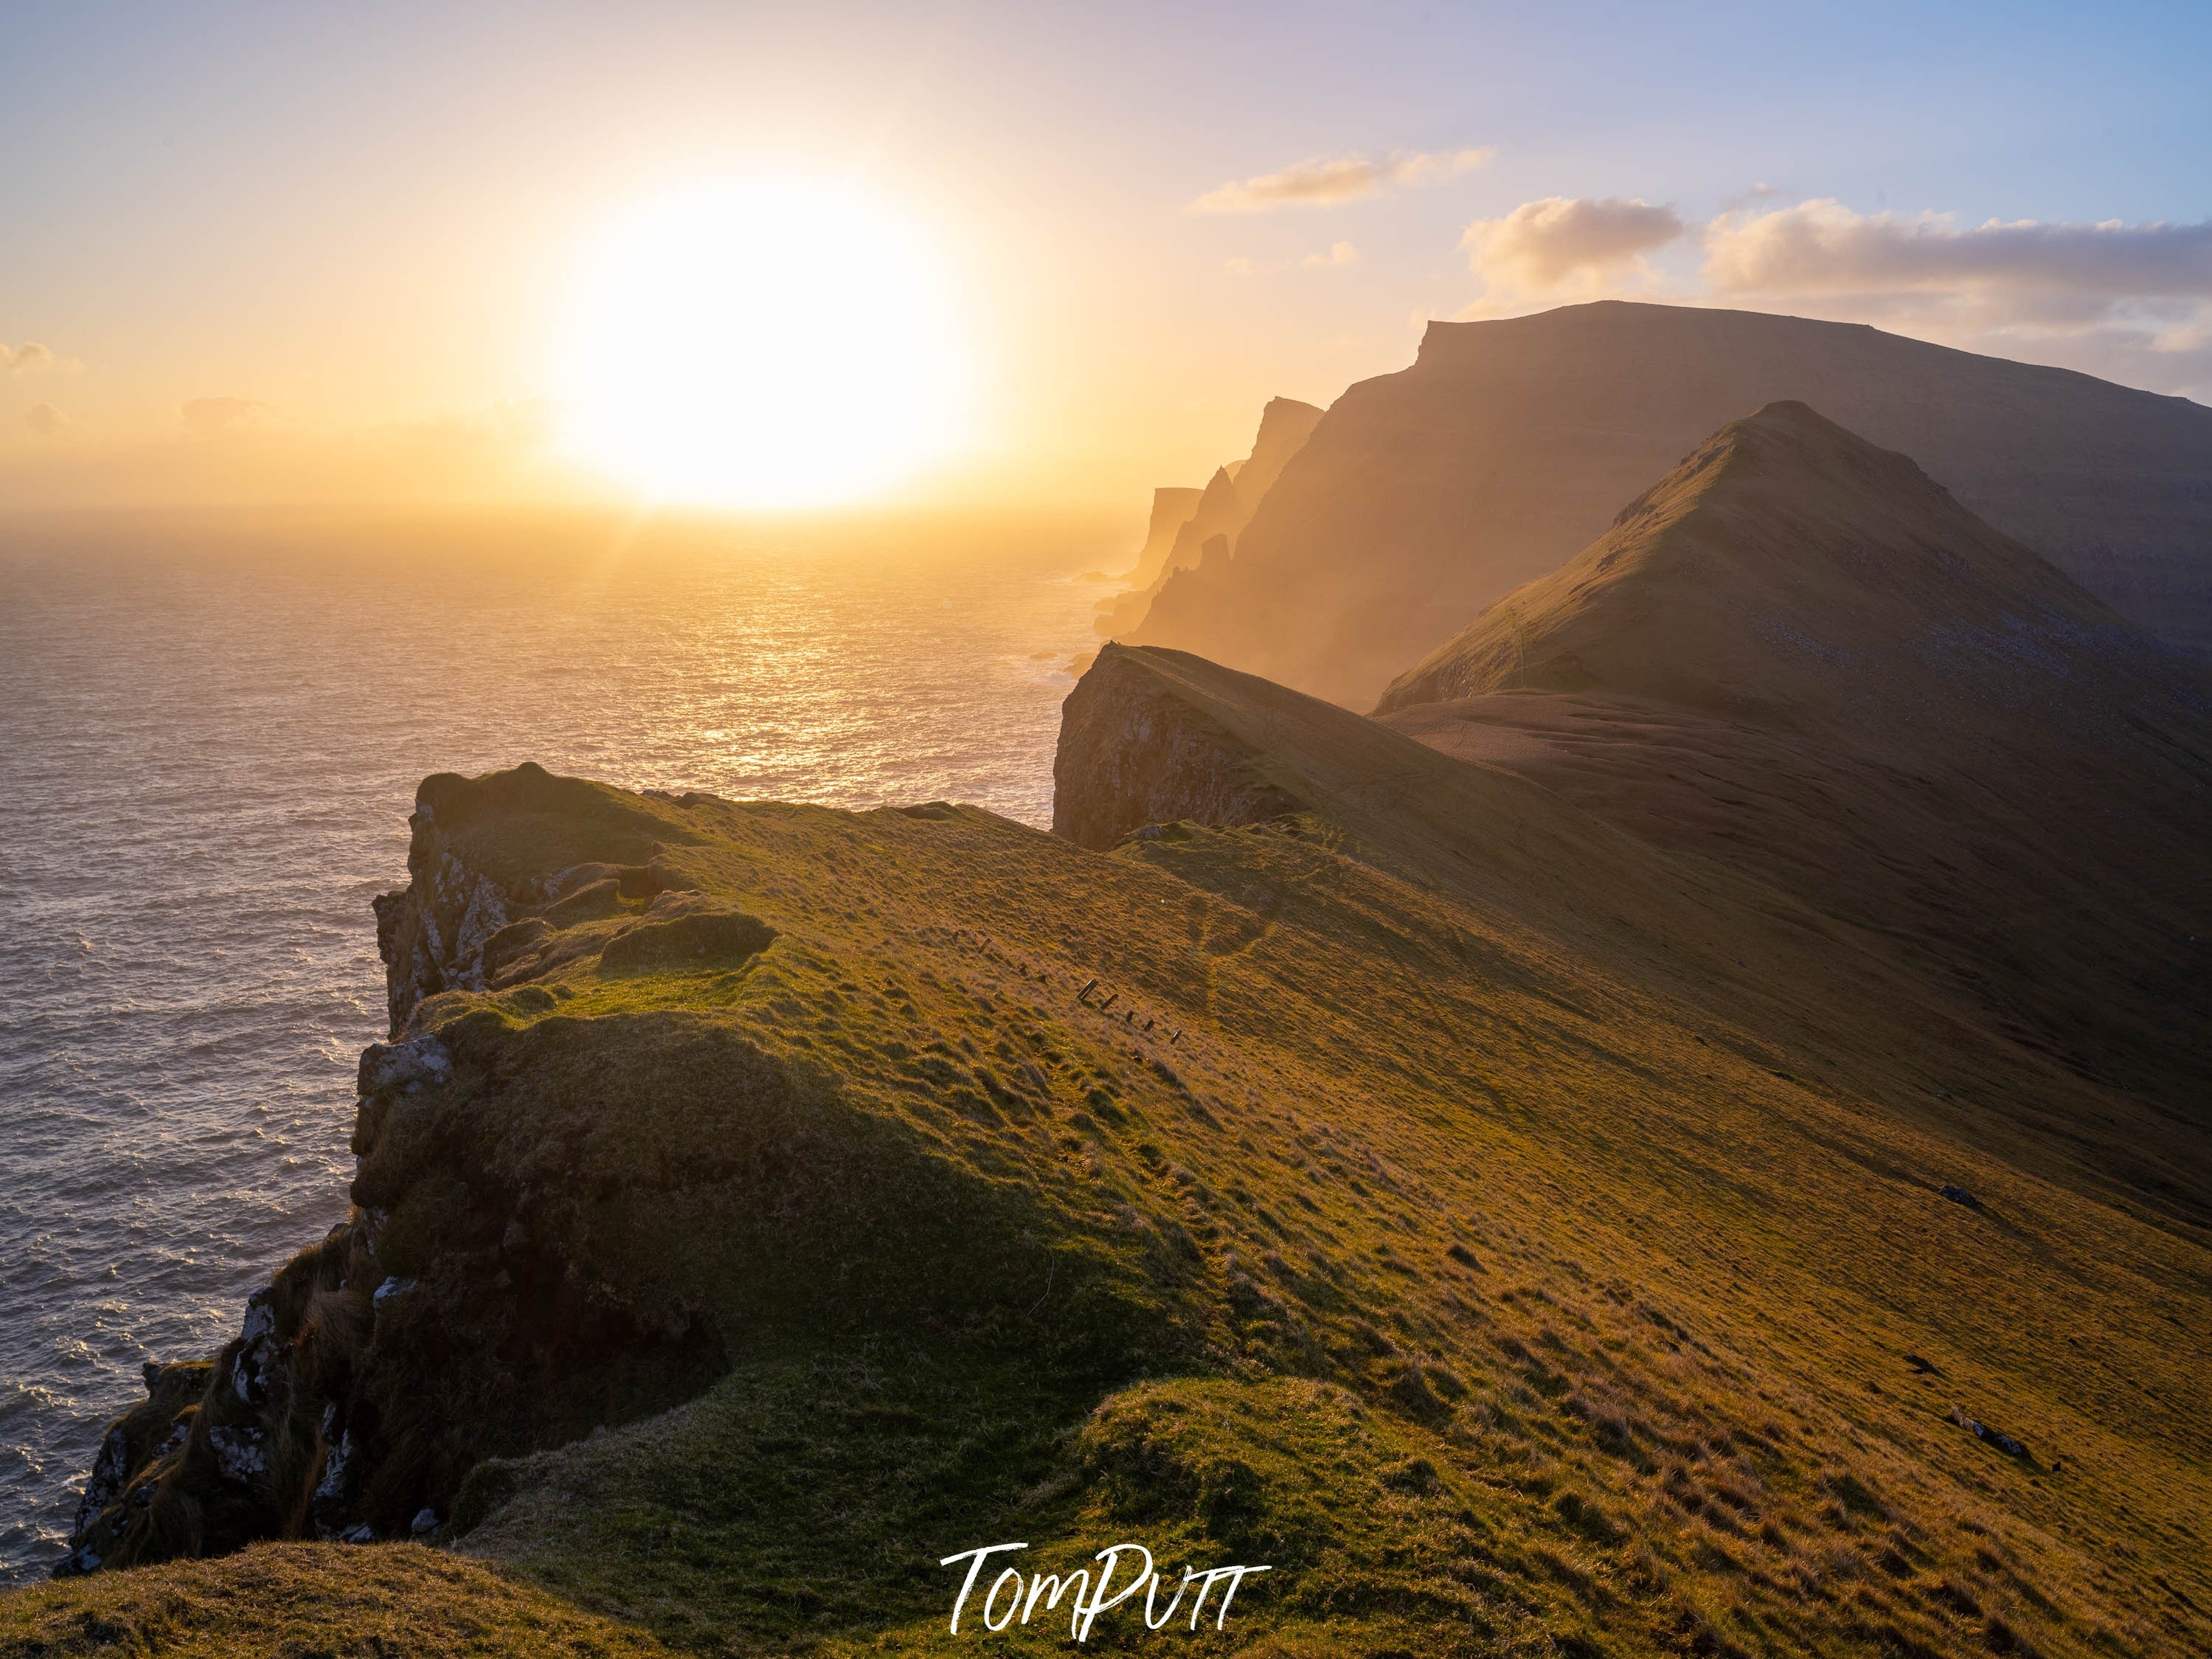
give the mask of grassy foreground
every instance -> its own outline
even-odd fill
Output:
[[[422,1407],[398,1508],[465,1468],[442,1534],[459,1553],[301,1544],[92,1577],[0,1599],[0,1653],[920,1652],[1065,1642],[1065,1625],[947,1637],[955,1551],[1018,1539],[1056,1571],[1128,1538],[1163,1565],[1266,1563],[1219,1632],[1102,1617],[1090,1645],[1208,1654],[2184,1654],[2211,1644],[2212,1250],[2035,1124],[2117,1134],[2127,1103],[2012,1045],[1887,950],[1746,878],[1668,859],[1534,787],[1419,750],[1367,753],[1295,699],[1260,708],[1236,676],[1164,686],[1247,733],[1271,778],[1310,809],[1260,829],[1184,827],[1101,854],[965,807],[860,812],[632,795],[535,771],[436,782],[447,844],[511,893],[588,858],[663,869],[672,886],[553,916],[533,966],[507,984],[429,997],[408,1024],[451,1045],[453,1079],[370,1100],[361,1135],[374,1270],[303,1256],[299,1329],[321,1318],[345,1370],[312,1386]],[[583,1349],[563,1350],[600,1392],[581,1404],[523,1334],[536,1274],[574,1286],[602,1324],[713,1362],[672,1409]],[[757,917],[775,938],[727,961],[611,945],[681,909]],[[531,1383],[503,1450],[500,1378]],[[368,1286],[403,1273],[421,1291],[374,1304]],[[2013,1456],[1955,1419],[1990,1423],[2027,1449]]]

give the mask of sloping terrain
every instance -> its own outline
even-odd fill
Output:
[[[1387,682],[1508,591],[1553,570],[1603,532],[1614,512],[1724,422],[1775,400],[1801,399],[1877,445],[1911,454],[1975,514],[2037,550],[2148,631],[2200,656],[2212,656],[2212,410],[2063,371],[1963,353],[1863,327],[1759,313],[1607,301],[1507,320],[1431,325],[1413,368],[1355,385],[1335,402],[1237,539],[1234,562],[1171,579],[1139,623],[1120,619],[1121,639],[1184,648],[1354,707],[1367,708]]]
[[[869,813],[629,794],[525,769],[423,786],[407,889],[380,907],[396,1029],[364,1061],[355,1218],[286,1267],[210,1370],[160,1373],[83,1534],[112,1563],[282,1536],[424,1532],[566,1610],[688,1651],[939,1650],[957,1580],[941,1557],[1021,1539],[1021,1566],[1067,1572],[1112,1542],[1141,1540],[1165,1568],[1265,1563],[1223,1626],[1163,1637],[1200,1653],[2191,1652],[2212,1636],[2203,1512],[2212,1492],[2212,1257],[2201,1232],[2140,1201],[2109,1153],[2142,1138],[2147,1107],[2014,1041],[1969,994],[1753,874],[1671,855],[1537,784],[1197,659],[1110,647],[1071,699],[1060,775],[1069,840],[942,805]],[[0,1606],[0,1653],[130,1650],[149,1580],[114,1567]],[[452,1631],[477,1594],[463,1580],[389,1579],[425,1631]],[[309,1607],[368,1559],[333,1542],[284,1559]],[[1147,1641],[1126,1607],[1091,1637],[1125,1649]],[[193,1572],[265,1573],[252,1550]]]
[[[1382,717],[1432,745],[1534,778],[1655,845],[1750,870],[1824,911],[1908,943],[2023,1041],[2161,1105],[2171,1121],[2141,1144],[2144,1179],[2166,1149],[2198,1146],[2212,1123],[2212,678],[2149,641],[2033,553],[1977,519],[1905,457],[1876,448],[1800,404],[1781,404],[1725,428],[1618,516],[1614,526],[1560,570],[1511,594],[1389,688]]]

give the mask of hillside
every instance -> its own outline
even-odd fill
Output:
[[[1656,845],[1750,869],[1826,912],[1911,941],[2027,1042],[2166,1104],[2184,1139],[2212,1129],[2212,676],[2159,648],[2035,554],[1979,520],[1905,457],[1880,449],[1797,404],[1779,404],[1717,432],[1565,568],[1512,593],[1391,686],[1381,707],[1391,725],[1448,751],[1510,767]]]
[[[526,769],[422,786],[407,888],[379,906],[395,1030],[364,1057],[353,1218],[283,1268],[212,1367],[171,1367],[104,1457],[83,1537],[100,1571],[0,1603],[0,1654],[125,1651],[212,1619],[248,1651],[321,1642],[329,1607],[480,1652],[623,1642],[701,1652],[939,1650],[956,1585],[941,1557],[1015,1538],[1057,1572],[1125,1538],[1180,1565],[1267,1564],[1224,1626],[1176,1634],[1194,1653],[2188,1653],[2212,1637],[2203,1513],[2211,1495],[2212,1252],[2131,1161],[2162,1121],[2147,1104],[2027,1048],[1892,939],[1821,913],[1752,873],[1656,848],[1539,783],[1449,756],[1341,709],[1177,653],[1109,647],[1070,699],[1059,772],[1066,836],[945,805],[865,813],[627,793]],[[417,1520],[465,1559],[325,1543],[116,1571],[275,1535],[406,1537]],[[1091,1640],[1127,1649],[1143,1632],[1109,1613]]]
[[[2036,550],[2145,629],[2199,657],[2212,657],[2212,410],[2063,371],[1964,353],[1854,325],[1756,313],[1607,301],[1499,321],[1431,325],[1413,368],[1355,385],[1335,402],[1237,541],[1234,563],[1173,579],[1140,620],[1121,619],[1122,640],[1188,649],[1354,707],[1366,708],[1392,677],[1440,644],[1504,592],[1554,569],[1603,532],[1613,513],[1723,423],[1775,400],[1801,399],[1877,445],[1911,454],[1971,510]]]

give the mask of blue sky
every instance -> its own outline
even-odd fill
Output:
[[[103,491],[135,467],[155,495],[179,478],[180,409],[211,400],[260,410],[299,453],[376,431],[455,431],[544,397],[559,272],[608,211],[666,179],[744,171],[854,179],[933,226],[964,276],[990,389],[989,436],[962,488],[1098,492],[1192,474],[1237,447],[1266,395],[1331,398],[1350,380],[1403,366],[1425,317],[1493,314],[1610,292],[1834,315],[2212,398],[2212,7],[1429,5],[12,5],[2,26],[10,92],[0,106],[0,345],[44,349],[0,379],[0,466],[27,489]],[[1229,214],[1191,210],[1209,191],[1353,157],[1401,176],[1371,191]],[[2047,228],[1981,237],[1988,220]]]

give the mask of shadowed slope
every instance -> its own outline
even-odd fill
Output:
[[[1339,398],[1238,540],[1234,564],[1171,580],[1129,640],[1187,648],[1353,706],[1365,707],[1390,677],[1443,641],[1496,597],[1553,569],[1601,532],[1613,512],[1723,422],[1776,399],[1802,399],[1878,444],[1911,454],[1972,510],[2045,555],[2147,629],[2203,655],[2212,643],[2212,410],[2063,371],[1973,356],[1852,325],[1754,313],[1607,301],[1503,321],[1431,325],[1413,368],[1355,385]]]
[[[2204,945],[2212,925],[2212,682],[2133,629],[2034,554],[1973,516],[1905,457],[1876,448],[1800,404],[1780,404],[1722,429],[1565,568],[1504,599],[1389,689],[1382,708],[1391,725],[1451,753],[1512,767],[1655,843],[1753,871],[1819,908],[1926,949],[2026,1041],[2160,1097],[2199,1130],[2211,1079],[2212,989]]]

